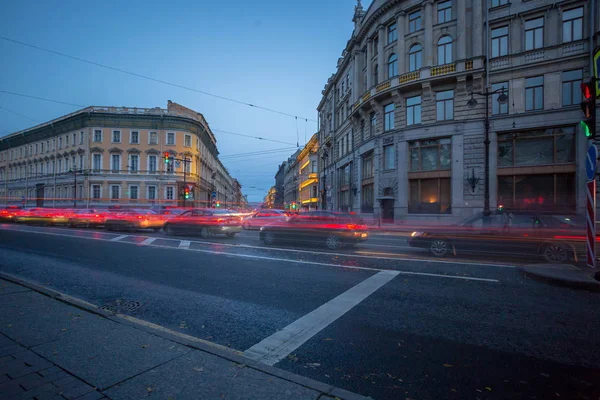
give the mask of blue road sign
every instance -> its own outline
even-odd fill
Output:
[[[589,147],[586,158],[586,175],[589,182],[595,179],[597,164],[598,153],[596,145],[592,143]]]
[[[212,197],[213,199],[217,197],[217,195],[216,191],[213,191],[212,193]]]

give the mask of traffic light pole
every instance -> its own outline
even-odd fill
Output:
[[[186,203],[186,191],[187,179],[186,181],[187,175],[187,163],[192,161],[187,159],[187,157],[181,158],[170,157],[166,151],[165,154],[164,159],[166,164],[167,164],[172,161],[178,161],[183,162],[184,166],[183,177],[183,199],[182,204],[185,209]]]

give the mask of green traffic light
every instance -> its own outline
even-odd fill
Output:
[[[591,131],[589,126],[587,122],[585,121],[581,121],[580,124],[587,138],[591,137]]]

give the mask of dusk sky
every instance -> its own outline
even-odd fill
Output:
[[[21,1],[5,2],[0,17],[0,36],[147,76],[299,116],[297,123],[294,118],[253,108],[59,56],[0,39],[2,90],[81,105],[155,107],[166,108],[168,99],[202,113],[214,131],[222,160],[232,175],[240,180],[250,201],[260,201],[273,184],[277,166],[293,152],[298,133],[300,146],[317,130],[317,124],[303,118],[317,120],[316,110],[325,82],[335,70],[336,63],[353,29],[352,17],[355,0],[253,1],[202,2],[194,1],[119,1],[85,2],[72,0],[50,1]],[[81,108],[0,93],[0,137],[69,113]],[[294,145],[263,141],[226,134],[217,130],[228,131],[283,141]],[[270,149],[285,149],[267,156],[227,156]],[[370,1],[363,1],[363,7],[367,8]]]

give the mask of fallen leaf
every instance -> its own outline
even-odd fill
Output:
[[[481,393],[483,392],[479,389],[476,389],[477,392]]]
[[[325,374],[325,376],[329,378],[330,376],[331,375]]]
[[[551,376],[550,375],[545,373],[540,373],[540,375],[547,378]]]
[[[148,393],[150,393],[154,390],[150,387],[146,387],[148,388],[146,389]]]
[[[457,392],[457,390],[453,388],[450,390],[453,392]]]
[[[65,328],[62,328],[61,331],[63,332],[65,332],[69,329]]]
[[[449,368],[454,367],[452,364],[443,364],[443,366]]]
[[[327,339],[323,339],[323,341],[331,341],[334,339],[330,338],[325,338]]]

